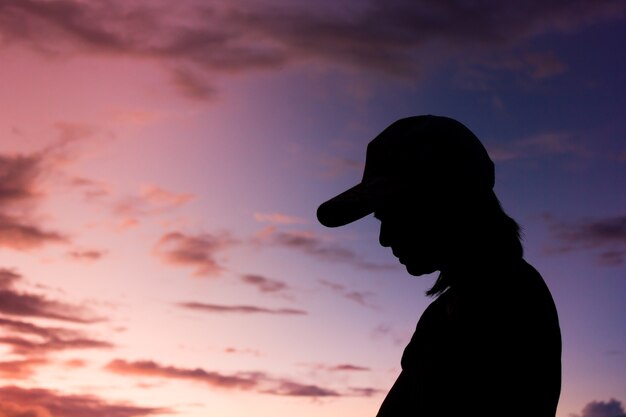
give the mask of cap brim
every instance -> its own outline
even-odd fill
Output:
[[[322,225],[329,227],[339,227],[351,223],[364,217],[374,212],[384,198],[390,195],[393,191],[390,183],[383,180],[379,180],[366,183],[362,182],[320,205],[317,210],[317,218]]]

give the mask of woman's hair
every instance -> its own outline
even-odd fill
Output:
[[[465,261],[484,260],[492,264],[506,262],[522,258],[523,254],[520,227],[517,222],[505,213],[498,199],[492,190],[487,193],[478,195],[461,194],[454,197],[454,202],[444,198],[444,217],[450,218],[448,235],[453,237],[460,248],[454,256],[458,257],[457,262],[465,263]],[[450,277],[443,270],[432,288],[425,293],[430,296],[437,296],[446,291],[452,284]]]

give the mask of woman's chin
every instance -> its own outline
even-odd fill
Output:
[[[423,275],[430,274],[438,270],[437,266],[430,264],[424,264],[417,262],[402,262],[405,266],[408,273],[413,276],[419,276]]]

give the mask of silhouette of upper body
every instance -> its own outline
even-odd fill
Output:
[[[561,338],[556,308],[551,295],[540,274],[524,260],[518,225],[502,209],[492,189],[495,181],[494,166],[483,146],[470,130],[453,119],[435,116],[417,116],[397,121],[382,132],[368,146],[364,176],[361,183],[321,205],[317,211],[321,224],[334,227],[349,223],[371,213],[381,221],[380,245],[389,247],[410,274],[416,276],[440,271],[437,281],[427,294],[436,298],[423,313],[401,360],[402,371],[381,406],[377,417],[457,417],[463,415],[529,417],[554,417],[560,393],[561,379]]]

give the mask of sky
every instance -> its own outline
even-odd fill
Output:
[[[526,260],[541,272],[556,302],[563,336],[563,386],[557,417],[625,417],[626,396],[626,66],[626,4],[622,1],[386,1],[185,0],[0,0],[0,417],[302,416],[373,417],[400,370],[400,357],[421,313],[432,300],[424,295],[437,275],[411,277],[378,242],[378,221],[371,217],[335,230],[316,223],[317,205],[361,180],[367,143],[396,119],[419,114],[445,115],[463,122],[482,140],[496,165],[496,191],[506,211],[522,225]]]

